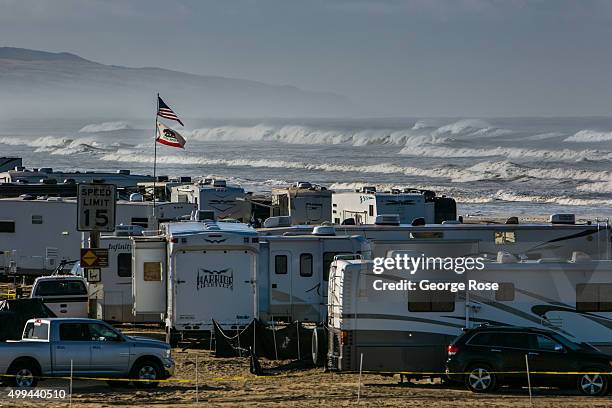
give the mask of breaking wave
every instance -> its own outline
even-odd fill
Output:
[[[586,143],[591,142],[595,142],[612,141],[612,132],[606,132],[591,130],[582,130],[578,132],[571,136],[567,137],[564,141],[569,142]]]
[[[132,128],[127,122],[121,121],[116,121],[112,122],[106,122],[94,124],[89,124],[83,127],[79,131],[79,133],[88,133],[109,132],[121,130],[132,129]]]

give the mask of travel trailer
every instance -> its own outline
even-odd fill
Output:
[[[373,262],[358,260],[338,260],[333,263],[330,271],[328,318],[329,331],[327,360],[329,368],[345,371],[357,370],[363,354],[363,370],[381,372],[399,372],[406,371],[443,373],[447,347],[463,328],[484,324],[543,327],[554,330],[578,342],[585,342],[606,352],[612,352],[612,261],[541,262],[535,261],[520,261],[507,254],[500,254],[498,262],[485,263],[484,269],[457,274],[453,271],[417,271],[413,276],[404,270],[388,270],[380,274],[373,274]],[[375,290],[385,283],[398,284],[408,279],[416,284],[415,290]],[[422,280],[431,284],[465,284],[467,288],[453,291],[452,286],[440,287],[434,291],[420,286]],[[472,282],[487,284],[498,283],[498,290],[486,290]]]
[[[369,259],[371,255],[369,243],[362,237],[356,236],[336,235],[334,228],[330,226],[318,226],[309,234],[285,236],[268,236],[260,238],[258,274],[259,319],[266,321],[308,321],[321,322],[325,320],[327,312],[327,289],[329,268],[335,256]]]
[[[89,282],[96,318],[114,323],[163,323],[159,313],[140,313],[136,315],[133,312],[134,301],[132,291],[132,236],[143,236],[136,231],[127,231],[123,230],[117,234],[109,235],[102,235],[100,239],[100,247],[108,249],[108,267],[100,268],[99,282]]]
[[[364,187],[354,192],[334,192],[332,196],[332,221],[336,224],[374,224],[378,216],[389,215],[397,215],[401,224],[411,224],[416,218],[423,218],[425,223],[441,223],[448,220],[457,220],[455,200],[444,196],[438,198],[433,191],[410,189],[401,190],[397,189],[384,192],[377,191],[375,187]]]
[[[477,254],[494,259],[499,251],[508,252],[520,258],[531,259],[550,259],[569,260],[575,252],[581,252],[592,258],[601,260],[612,259],[612,252],[610,244],[611,232],[608,222],[595,222],[583,224],[557,224],[558,216],[552,216],[553,223],[510,224],[469,224],[455,223],[429,224],[422,226],[412,226],[388,221],[388,217],[383,217],[387,222],[376,225],[335,225],[336,233],[344,235],[360,235],[371,242],[373,257],[384,257],[389,251],[414,249],[430,255],[449,252],[458,256],[463,255]],[[303,234],[312,231],[313,226],[291,226],[277,222],[278,227],[258,229],[260,235]],[[265,223],[274,225],[271,219]]]
[[[75,199],[54,198],[30,200],[26,198],[0,199],[0,251],[5,254],[0,262],[12,265],[11,271],[17,274],[37,276],[50,274],[62,260],[74,260],[79,258],[82,238],[82,233],[76,230],[76,217],[77,207]],[[153,218],[153,203],[141,201],[125,201],[119,200],[117,204],[116,224],[137,225],[147,229],[157,229],[158,222],[173,220],[191,213],[195,206],[189,203],[156,203],[155,216]]]
[[[212,330],[212,319],[216,320],[224,329],[242,329],[258,315],[256,279],[259,247],[257,232],[246,224],[208,221],[204,222],[184,222],[163,224],[161,234],[157,236],[132,237],[133,252],[132,257],[134,313],[138,315],[144,313],[162,315],[165,322],[168,342],[173,344],[182,336],[198,335]]]
[[[272,216],[287,216],[291,217],[291,223],[296,225],[305,224],[321,224],[325,222],[331,222],[332,202],[332,191],[318,185],[314,185],[308,182],[298,182],[289,187],[285,188],[272,189]]]
[[[114,173],[110,172],[99,172],[95,171],[79,172],[73,172],[55,171],[51,168],[47,167],[29,169],[20,165],[11,168],[0,173],[0,183],[46,183],[53,184],[62,183],[73,184],[94,182],[94,180],[102,180],[106,183],[114,184],[118,187],[136,187],[139,182],[153,181],[153,177],[148,175],[139,175],[131,174],[130,170],[122,169]]]
[[[251,204],[248,200],[247,194],[242,187],[227,185],[226,180],[214,179],[204,179],[201,183],[171,187],[171,201],[180,203],[183,202],[194,203],[199,211],[208,211],[213,213],[214,219],[232,218],[244,222],[249,222],[251,218]]]

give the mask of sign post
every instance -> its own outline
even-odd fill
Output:
[[[81,265],[85,270],[85,274],[89,281],[93,283],[100,281],[100,268],[108,265],[108,250],[100,248],[100,232],[112,232],[115,230],[116,210],[116,185],[111,184],[97,183],[79,183],[78,188],[77,231],[89,232],[89,239],[88,248],[81,249]],[[90,299],[90,313],[95,313],[95,303],[92,308]]]

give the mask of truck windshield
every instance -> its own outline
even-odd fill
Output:
[[[28,322],[25,327],[23,335],[23,339],[42,340],[48,340],[48,324],[41,322]]]
[[[78,280],[63,280],[59,281],[55,280],[51,280],[47,281],[42,281],[37,284],[35,295],[38,296],[59,296],[82,295],[87,295],[87,290],[83,282]]]

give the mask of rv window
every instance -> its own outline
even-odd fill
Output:
[[[515,287],[513,283],[505,282],[499,282],[499,289],[495,293],[495,301],[513,301],[515,298]]]
[[[15,222],[13,221],[0,221],[0,233],[14,233],[15,231]]]
[[[48,296],[64,296],[83,295],[87,295],[87,290],[83,282],[79,280],[49,280],[39,282],[36,287],[35,295],[43,297]]]
[[[41,323],[29,322],[26,326],[23,334],[23,338],[26,339],[44,340],[48,340],[48,333],[49,325],[46,323]]]
[[[288,266],[288,264],[287,255],[276,255],[275,258],[275,274],[287,274]]]
[[[32,215],[32,219],[31,220],[32,224],[43,224],[43,216],[41,215]]]
[[[455,293],[448,291],[429,291],[415,290],[409,292],[408,309],[411,312],[451,312],[455,310]]]
[[[143,281],[162,281],[162,267],[161,262],[143,262]]]
[[[513,231],[499,231],[495,232],[495,244],[497,245],[501,245],[512,244],[516,243],[516,239],[515,232]]]
[[[369,216],[374,216],[374,207],[373,205],[369,205]]]
[[[89,333],[87,328],[87,324],[83,323],[61,323],[59,333],[60,331],[60,341],[90,341]]]
[[[119,277],[132,277],[132,261],[130,253],[122,253],[117,255],[117,272]]]
[[[136,225],[141,226],[146,229],[147,227],[148,229],[148,218],[144,217],[132,217],[131,220],[131,225]]]
[[[608,312],[612,311],[612,284],[608,283],[603,283],[601,284],[578,284],[576,287],[576,312]]]
[[[306,277],[310,277],[313,276],[313,255],[309,253],[304,253],[300,255],[300,276]]]

